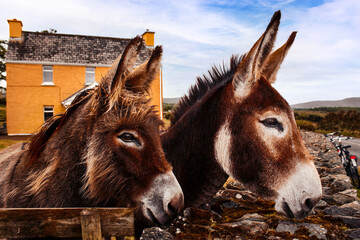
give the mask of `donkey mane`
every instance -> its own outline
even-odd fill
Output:
[[[30,166],[36,162],[47,143],[54,133],[66,123],[69,118],[81,104],[91,96],[94,90],[90,89],[83,92],[78,95],[73,101],[73,102],[65,112],[66,113],[59,114],[54,116],[44,123],[44,124],[41,128],[36,134],[31,137],[27,156],[29,161],[27,166]]]
[[[211,70],[208,71],[208,75],[204,75],[201,77],[197,77],[197,82],[190,87],[188,94],[181,97],[173,112],[171,119],[171,125],[175,125],[178,120],[197,102],[201,100],[204,96],[208,94],[210,90],[220,87],[226,84],[231,81],[235,73],[238,66],[242,60],[245,56],[245,54],[240,56],[238,55],[233,55],[230,59],[230,68],[227,68],[224,63],[222,66],[213,66]]]

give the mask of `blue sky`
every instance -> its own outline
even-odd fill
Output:
[[[282,12],[282,19],[275,48],[281,46],[293,31],[298,31],[298,35],[279,72],[277,81],[274,86],[291,104],[315,100],[331,100],[360,96],[360,0],[214,0],[176,1],[172,0],[156,1],[139,0],[135,1],[95,0],[63,1],[27,0],[0,0],[2,15],[0,19],[0,39],[8,39],[8,19],[16,18],[22,20],[24,31],[38,31],[54,28],[60,33],[120,37],[130,38],[143,33],[147,28],[155,32],[155,43],[163,46],[164,97],[179,97],[185,94],[198,76],[204,74],[213,65],[226,64],[232,54],[246,53],[263,32],[273,13],[280,8]]]

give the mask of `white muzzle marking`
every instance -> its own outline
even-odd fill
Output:
[[[275,201],[275,209],[279,212],[291,217],[300,218],[305,217],[312,208],[320,199],[322,195],[322,190],[320,178],[316,169],[313,162],[307,163],[298,163],[293,174],[281,185],[278,191],[277,190],[278,195]]]
[[[184,198],[182,190],[175,176],[171,170],[169,173],[161,174],[155,178],[149,189],[144,193],[140,199],[142,206],[142,211],[144,216],[148,219],[154,222],[159,222],[160,224],[164,224],[172,218],[174,214],[179,213],[182,209],[184,205]]]

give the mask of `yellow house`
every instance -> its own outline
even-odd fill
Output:
[[[128,44],[131,39],[92,36],[46,33],[22,31],[22,22],[17,19],[8,20],[10,35],[6,59],[7,81],[7,104],[6,108],[7,116],[7,129],[8,135],[26,135],[34,133],[49,117],[64,112],[76,94],[88,88],[94,87],[106,73],[112,63]],[[151,85],[152,103],[157,106],[160,116],[162,116],[162,70]],[[154,44],[154,32],[147,31],[142,35],[146,46],[142,50],[137,63],[140,64],[149,58]]]

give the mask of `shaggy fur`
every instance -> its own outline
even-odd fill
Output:
[[[150,83],[158,72],[162,51],[161,47],[157,47],[149,61],[145,63],[146,68],[135,69],[136,74],[132,74],[133,66],[140,50],[143,46],[143,41],[137,36],[128,46],[112,67],[96,89],[84,92],[75,99],[73,103],[64,114],[57,116],[46,122],[40,131],[32,137],[30,144],[26,145],[24,150],[19,151],[1,160],[0,165],[0,207],[18,208],[32,207],[137,207],[140,196],[148,189],[154,178],[160,174],[171,171],[171,167],[165,159],[161,146],[159,135],[159,129],[163,124],[154,109],[147,94]],[[143,145],[140,150],[135,150],[121,143],[118,135],[124,131],[135,131]],[[143,219],[141,211],[136,210],[136,218],[137,224],[143,226],[148,220]]]
[[[173,114],[170,128],[161,136],[162,144],[167,160],[172,164],[174,172],[183,190],[185,198],[185,207],[198,206],[207,201],[221,188],[229,176],[224,170],[228,171],[231,176],[244,184],[251,190],[261,196],[275,199],[279,188],[292,173],[297,162],[310,162],[311,158],[306,149],[296,125],[290,106],[271,85],[274,81],[276,73],[295,37],[294,32],[286,44],[277,51],[271,54],[280,20],[280,12],[276,12],[265,32],[246,55],[239,57],[232,57],[230,61],[230,68],[213,68],[209,75],[197,79],[196,85],[191,88],[187,96],[182,97]],[[283,120],[282,125],[265,126],[264,120],[273,116]],[[226,133],[231,141],[228,145],[222,142],[215,142],[220,138],[225,141]],[[217,160],[216,151],[224,151],[218,154],[224,159]],[[282,136],[274,140],[270,137],[278,135]],[[228,161],[221,167],[219,161]],[[220,129],[228,132],[219,134]],[[215,145],[225,149],[215,149]]]

